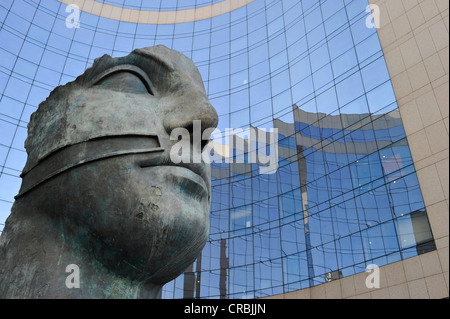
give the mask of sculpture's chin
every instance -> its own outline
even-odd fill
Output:
[[[110,271],[133,280],[163,284],[177,277],[196,259],[201,252],[207,240],[209,232],[209,212],[210,206],[208,195],[193,196],[193,192],[188,192],[177,184],[177,179],[161,173],[169,171],[158,169],[138,177],[129,175],[143,173],[138,171],[134,172],[116,170],[113,178],[117,182],[108,184],[119,186],[113,189],[101,186],[107,184],[101,175],[92,179],[92,170],[96,169],[87,167],[76,174],[78,180],[83,175],[89,177],[84,188],[73,189],[72,197],[76,199],[74,207],[67,206],[71,222],[68,227],[74,241],[84,256],[90,256]]]
[[[206,243],[209,233],[209,205],[206,201],[200,202],[175,189],[169,189],[164,191],[157,204],[139,203],[138,216],[133,216],[133,230],[136,234],[133,239],[133,245],[141,247],[136,250],[128,244],[128,251],[134,251],[137,257],[137,263],[142,265],[148,275],[163,283],[170,281],[182,273],[198,256]],[[152,187],[150,191],[154,193],[157,188]]]
[[[90,255],[104,267],[120,276],[139,281],[149,281],[155,283],[165,283],[177,277],[198,257],[207,241],[209,230],[209,220],[193,206],[188,208],[183,208],[179,202],[172,199],[172,210],[160,209],[154,206],[149,206],[145,209],[140,205],[135,209],[128,211],[120,218],[110,218],[108,227],[103,219],[92,220],[95,224],[87,223],[77,225],[75,231],[78,235],[76,241],[83,244],[81,249],[88,250]]]

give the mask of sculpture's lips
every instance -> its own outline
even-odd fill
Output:
[[[200,175],[189,169],[184,167],[176,166],[164,166],[174,171],[168,174],[168,179],[172,179],[175,185],[178,185],[184,193],[191,197],[199,199],[204,198],[209,200],[209,192],[208,187],[204,179]]]
[[[166,168],[172,168],[177,171],[171,172],[171,176],[175,183],[181,186],[188,193],[197,197],[200,193],[204,193],[207,197],[209,201],[210,197],[210,182],[204,163],[198,164],[187,163],[182,163],[176,164],[170,161],[162,161],[161,159],[157,159],[146,162],[140,164],[142,168],[150,167],[157,168],[155,167]]]

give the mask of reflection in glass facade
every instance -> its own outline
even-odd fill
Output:
[[[1,0],[0,8],[0,230],[8,215],[21,183],[19,176],[27,158],[23,147],[30,115],[55,87],[73,80],[101,55],[124,56],[135,48],[162,44],[180,51],[194,60],[202,75],[211,102],[220,116],[219,131],[234,128],[262,130],[278,129],[278,170],[272,174],[261,174],[260,165],[251,163],[242,151],[232,148],[221,155],[234,159],[240,156],[243,163],[213,162],[211,229],[209,241],[196,262],[181,276],[164,287],[163,298],[256,298],[295,291],[365,271],[368,264],[385,265],[435,249],[433,240],[412,159],[376,30],[366,27],[368,0],[256,0],[237,10],[209,19],[171,25],[138,24],[108,19],[81,12],[79,28],[66,28],[67,6],[56,0]],[[163,11],[200,7],[220,2],[211,0],[181,1],[112,0],[99,2],[126,8]],[[215,142],[228,145],[231,137]]]

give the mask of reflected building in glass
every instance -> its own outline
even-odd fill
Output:
[[[73,80],[102,55],[125,56],[133,49],[160,44],[181,51],[195,62],[202,75],[209,99],[218,112],[220,137],[213,140],[218,160],[212,163],[212,199],[209,240],[196,262],[181,276],[164,287],[163,298],[259,298],[283,295],[287,298],[322,296],[321,291],[338,298],[359,296],[372,297],[373,292],[358,288],[358,279],[364,285],[368,267],[375,264],[388,274],[399,264],[404,281],[383,283],[387,292],[400,285],[406,285],[405,298],[421,294],[429,298],[448,297],[448,245],[448,173],[441,163],[448,163],[448,115],[440,105],[448,105],[448,68],[443,61],[448,55],[448,5],[440,1],[428,0],[408,6],[396,0],[371,8],[375,19],[371,19],[368,0],[227,0],[155,1],[137,0],[71,1],[79,5],[79,26],[77,12],[63,1],[3,0],[0,9],[0,229],[5,222],[21,183],[20,174],[27,158],[23,147],[30,115],[55,87]],[[255,148],[259,154],[277,155],[276,169],[268,170],[264,163],[252,161],[252,152]],[[419,31],[400,34],[403,29],[393,22],[403,17],[415,19]],[[278,132],[274,143],[251,140],[249,131],[260,137],[268,132]],[[423,275],[409,276],[408,266],[418,263]],[[374,23],[379,8],[383,12],[390,12],[376,29]],[[438,263],[441,270],[428,275],[426,265]],[[433,284],[440,275],[447,294],[431,291],[445,291]],[[426,80],[422,84],[417,68],[423,64]],[[418,279],[424,280],[426,291],[411,284]],[[423,22],[411,16],[420,10]],[[353,291],[346,288],[350,278],[354,282]],[[413,62],[414,46],[416,42],[418,58]],[[447,31],[446,43],[437,36]],[[431,120],[436,107],[440,116]],[[337,283],[339,294],[331,294]],[[432,4],[438,13],[429,14]],[[436,52],[427,52],[431,44]],[[430,37],[422,36],[426,29]]]

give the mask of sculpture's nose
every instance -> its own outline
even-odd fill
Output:
[[[198,127],[198,122],[194,126],[194,121],[199,121],[201,129],[201,137],[203,141],[209,140],[211,134],[218,124],[218,116],[216,111],[209,102],[206,95],[200,91],[194,91],[189,94],[184,95],[176,101],[176,103],[166,115],[164,121],[164,126],[169,136],[173,130],[177,128],[183,128],[188,130],[191,135],[195,127]],[[202,149],[207,144],[202,142]]]

